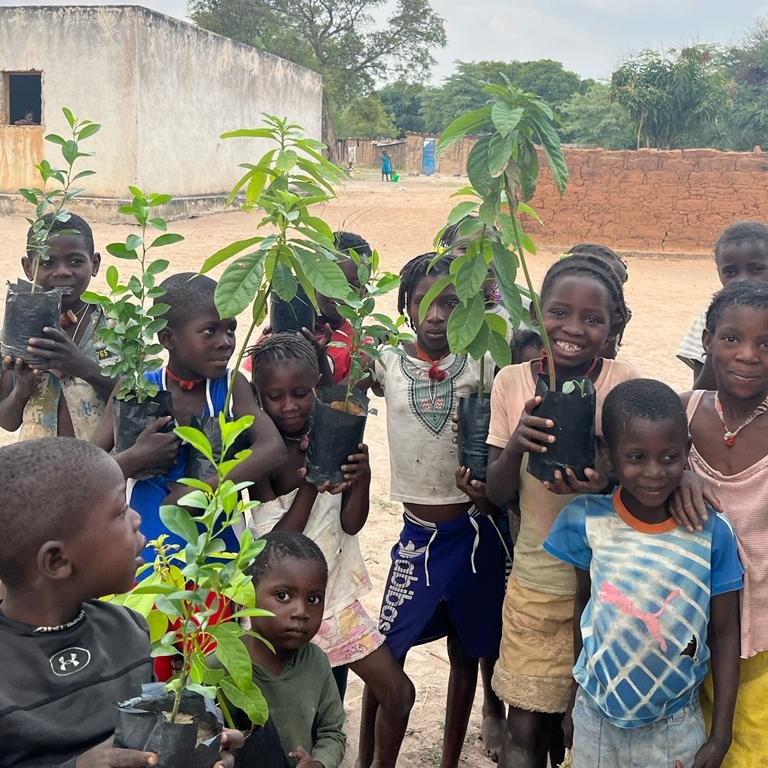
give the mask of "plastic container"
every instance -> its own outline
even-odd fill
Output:
[[[0,348],[3,357],[21,358],[32,368],[44,366],[48,361],[36,357],[27,350],[29,337],[46,338],[43,329],[47,327],[60,329],[62,291],[58,289],[50,291],[38,289],[35,293],[31,293],[32,284],[21,280],[14,284],[8,283],[8,288],[5,307],[2,341]]]
[[[480,396],[475,392],[467,397],[461,397],[458,406],[458,451],[459,465],[469,468],[471,480],[486,481],[488,450],[487,439],[491,415],[490,404],[490,394],[484,393]]]
[[[191,425],[203,432],[209,441],[213,451],[213,455],[217,462],[221,463],[222,445],[222,437],[218,416],[193,415]],[[215,469],[211,461],[190,444],[185,476],[196,479],[203,480],[215,474]],[[234,459],[239,452],[250,449],[251,441],[247,431],[238,436],[224,458],[228,460]]]
[[[542,431],[555,435],[557,439],[545,453],[530,452],[527,469],[529,473],[541,481],[553,481],[555,469],[563,472],[570,467],[579,479],[586,480],[584,472],[585,468],[594,468],[595,458],[595,427],[596,395],[592,379],[580,378],[573,381],[573,387],[567,392],[551,392],[547,383],[548,377],[542,373],[537,380],[536,395],[542,396],[542,402],[533,413],[538,417],[550,419],[556,424],[552,429]]]
[[[358,452],[358,447],[363,440],[369,404],[368,398],[357,389],[353,389],[350,395],[348,404],[351,412],[345,412],[343,408],[347,390],[346,385],[336,385],[319,390],[315,402],[306,457],[307,481],[315,485],[320,485],[326,482],[336,485],[343,481],[341,465],[347,463],[348,456]]]

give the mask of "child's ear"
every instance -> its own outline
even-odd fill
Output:
[[[173,346],[173,330],[167,326],[158,332],[158,340],[165,349],[171,351]]]
[[[26,276],[30,280],[32,280],[34,275],[33,263],[32,262],[28,255],[22,256],[21,262],[22,268]]]
[[[711,351],[711,348],[713,340],[713,335],[710,331],[705,328],[702,334],[702,344],[706,354],[709,355]]]
[[[94,252],[91,257],[92,265],[91,276],[94,277],[97,275],[100,267],[101,259],[100,253]]]
[[[72,563],[67,553],[66,543],[54,540],[45,542],[38,551],[37,558],[37,562],[38,572],[47,579],[54,580],[63,580],[72,576]]]
[[[535,305],[533,301],[532,301],[529,307],[528,312],[532,325],[536,327],[540,325],[539,319],[536,313]]]
[[[614,468],[610,456],[610,452],[607,443],[602,435],[598,435],[596,438],[597,449],[601,465],[609,477],[614,476]]]

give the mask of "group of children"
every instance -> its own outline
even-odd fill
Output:
[[[446,324],[459,299],[452,284],[441,291],[420,318],[420,305],[465,242],[446,242],[446,254],[422,253],[402,267],[398,304],[415,334],[399,351],[385,350],[364,383],[386,399],[392,499],[404,504],[403,529],[394,545],[378,618],[369,615],[359,600],[372,588],[357,539],[369,516],[371,467],[365,443],[349,456],[338,487],[315,487],[303,471],[317,386],[344,379],[350,364],[343,319],[324,296],[315,330],[265,334],[250,352],[251,381],[227,367],[235,348],[236,321],[217,314],[214,280],[185,272],[164,281],[168,325],[159,336],[168,363],[148,377],[171,395],[175,421],[184,426],[229,410],[228,417],[252,416],[250,456],[230,473],[260,504],[243,523],[267,543],[250,570],[259,604],[274,615],[252,619],[253,628],[273,646],[248,637],[254,677],[266,697],[286,766],[338,768],[345,753],[343,702],[349,668],[365,682],[357,765],[396,766],[416,693],[402,666],[411,647],[446,636],[450,667],[441,768],[458,767],[480,672],[484,689],[482,735],[487,755],[504,768],[543,768],[570,760],[576,768],[628,765],[676,768],[752,768],[768,754],[768,623],[761,610],[768,586],[764,541],[768,535],[768,429],[768,226],[744,221],[727,229],[714,250],[722,287],[703,316],[699,350],[689,343],[679,356],[696,361],[694,390],[678,396],[663,383],[639,378],[632,366],[616,357],[630,314],[624,296],[628,265],[606,246],[577,245],[549,268],[540,289],[541,314],[510,334],[513,363],[490,376],[495,366],[449,351]],[[47,365],[32,371],[22,360],[4,359],[0,386],[0,427],[22,431],[22,442],[0,449],[0,582],[0,633],[14,663],[0,679],[0,765],[152,766],[155,755],[111,747],[112,701],[129,698],[159,670],[150,664],[147,626],[134,614],[97,598],[131,588],[138,563],[153,556],[145,543],[164,532],[158,508],[181,498],[188,450],[159,418],[125,451],[114,453],[110,380],[100,375],[102,314],[79,298],[100,266],[88,225],[74,215],[54,238],[37,278],[44,288],[65,287],[62,324],[28,345]],[[542,483],[527,471],[530,454],[548,452],[554,423],[537,415],[536,383],[548,371],[537,327],[547,330],[558,380],[590,378],[596,392],[597,463],[580,478],[569,467]],[[459,465],[454,431],[458,399],[478,391],[482,380],[491,399],[487,480],[480,481]],[[261,765],[258,749],[237,732],[225,732],[223,764]],[[341,267],[370,251],[362,238],[337,233]],[[487,310],[505,314],[490,280],[486,292]]]

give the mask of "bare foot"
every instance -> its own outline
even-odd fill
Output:
[[[499,714],[484,714],[481,727],[481,739],[484,745],[484,755],[495,763],[498,763],[506,729],[504,717]]]

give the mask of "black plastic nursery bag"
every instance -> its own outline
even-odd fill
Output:
[[[344,404],[347,390],[346,385],[334,385],[320,390],[315,401],[306,459],[307,481],[315,485],[319,485],[327,481],[336,486],[344,480],[340,465],[347,463],[348,456],[358,452],[358,446],[363,440],[369,404],[369,400],[362,392],[353,388],[348,401],[360,414],[345,412],[339,408]]]
[[[63,291],[59,289],[45,291],[38,287],[35,293],[31,293],[32,284],[19,279],[16,283],[8,283],[1,347],[2,357],[22,358],[32,368],[44,365],[46,361],[37,358],[27,350],[29,337],[46,338],[43,329],[47,327],[59,329],[61,318],[61,302]]]
[[[541,481],[553,481],[555,469],[564,472],[569,466],[579,479],[586,480],[584,470],[595,466],[595,427],[596,395],[592,379],[580,378],[562,383],[566,392],[553,392],[549,390],[546,375],[541,374],[537,380],[536,395],[542,396],[542,402],[534,411],[535,416],[552,420],[555,425],[551,430],[541,430],[553,434],[558,438],[553,444],[548,444],[546,453],[529,452],[528,472]]]
[[[458,453],[459,465],[469,468],[471,480],[486,481],[488,453],[487,439],[491,415],[490,402],[490,395],[484,392],[480,397],[476,392],[466,397],[460,398],[458,406]]]

